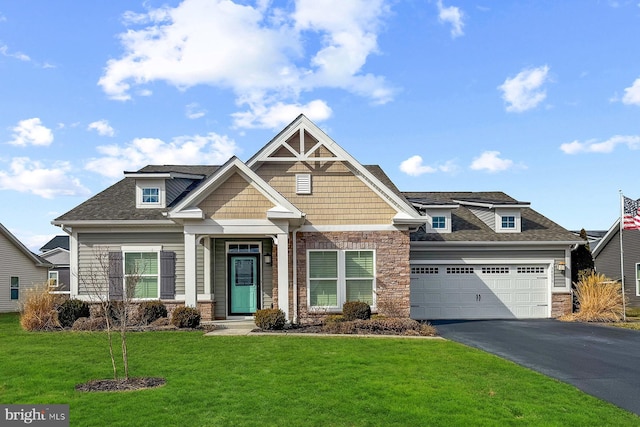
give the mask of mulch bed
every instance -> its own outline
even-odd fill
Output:
[[[113,379],[93,380],[83,384],[79,384],[75,386],[76,391],[91,392],[109,392],[132,391],[159,387],[165,384],[166,380],[164,378],[144,377],[143,378]]]

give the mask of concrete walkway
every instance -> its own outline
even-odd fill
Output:
[[[216,321],[202,322],[202,326],[208,325],[212,325],[217,328],[213,331],[204,334],[207,336],[224,335],[234,336],[250,334],[252,330],[257,328],[253,320],[245,319],[239,320],[224,320]]]

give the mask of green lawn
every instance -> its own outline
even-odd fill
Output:
[[[16,315],[0,315],[0,403],[70,404],[71,426],[332,426],[437,426],[528,425],[563,426],[640,425],[640,418],[581,392],[574,388],[490,355],[455,343],[439,340],[269,336],[205,337],[199,332],[150,332],[129,334],[130,365],[133,376],[162,376],[168,383],[161,388],[121,393],[81,393],[74,390],[75,385],[93,379],[110,378],[110,362],[104,333],[30,333],[20,330]]]

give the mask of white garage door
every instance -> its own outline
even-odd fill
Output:
[[[549,298],[548,265],[412,265],[411,270],[411,319],[478,319],[501,318],[544,318],[549,316]]]

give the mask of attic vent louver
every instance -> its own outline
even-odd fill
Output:
[[[296,194],[311,194],[311,174],[296,174]]]

